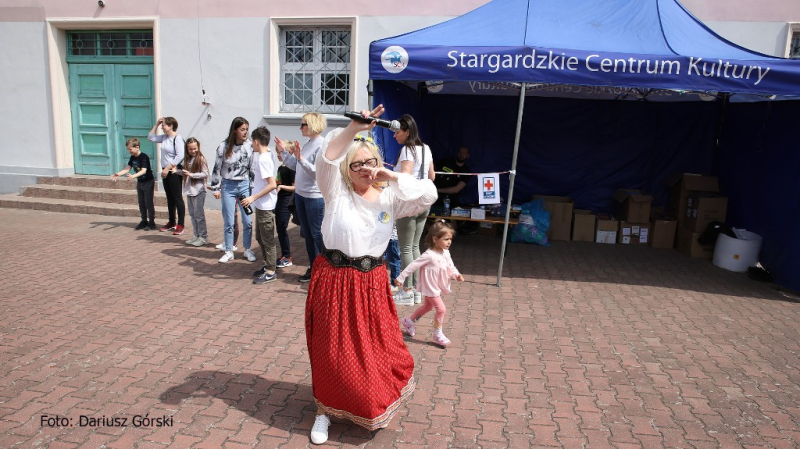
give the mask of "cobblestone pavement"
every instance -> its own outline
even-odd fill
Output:
[[[331,425],[329,446],[465,448],[585,447],[788,448],[800,445],[800,305],[793,295],[669,250],[587,243],[554,242],[550,248],[510,244],[501,289],[495,286],[500,238],[475,235],[455,238],[451,253],[466,278],[445,300],[448,310],[444,331],[454,343],[445,350],[429,343],[432,315],[419,321],[417,337],[405,340],[416,361],[417,389],[386,430],[368,432],[340,420]],[[221,254],[211,246],[196,249],[182,243],[190,237],[132,230],[137,219],[0,209],[0,447],[179,448],[307,447],[315,413],[303,325],[305,287],[296,280],[308,266],[297,228],[291,228],[296,265],[280,272],[278,283],[254,286],[249,277],[259,264],[246,262],[239,251],[231,264],[216,263]],[[209,211],[210,235],[215,244],[221,239],[220,213]],[[413,307],[401,307],[400,314],[409,314]]]

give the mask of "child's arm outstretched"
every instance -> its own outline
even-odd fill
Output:
[[[427,251],[422,254],[422,255],[407,266],[394,281],[394,286],[401,286],[406,278],[418,269],[419,269],[431,261],[433,256]]]
[[[455,266],[450,254],[449,249],[445,254],[446,259],[448,264],[448,270],[451,278],[456,280],[460,282],[464,282],[464,278],[459,271]]]

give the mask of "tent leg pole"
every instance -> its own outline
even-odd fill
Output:
[[[519,146],[521,135],[521,130],[526,91],[526,83],[520,83],[520,92],[519,103],[514,146],[510,174],[510,178],[508,198],[505,219],[502,243],[498,271],[496,286],[501,287],[501,280],[505,253],[506,249],[509,224],[515,179],[516,175],[516,169]]]

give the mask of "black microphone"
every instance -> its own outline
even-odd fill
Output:
[[[385,120],[380,118],[372,117],[364,117],[358,112],[354,112],[350,111],[343,114],[344,116],[361,123],[370,123],[375,122],[377,126],[381,127],[386,128],[394,132],[400,130],[400,123],[396,120]]]

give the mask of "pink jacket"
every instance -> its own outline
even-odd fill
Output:
[[[406,267],[397,278],[398,282],[402,283],[410,274],[419,269],[418,282],[417,289],[422,295],[430,297],[437,297],[441,296],[442,292],[450,293],[451,280],[455,279],[460,274],[458,270],[454,265],[449,250],[445,250],[441,253],[429,248],[418,258]]]

